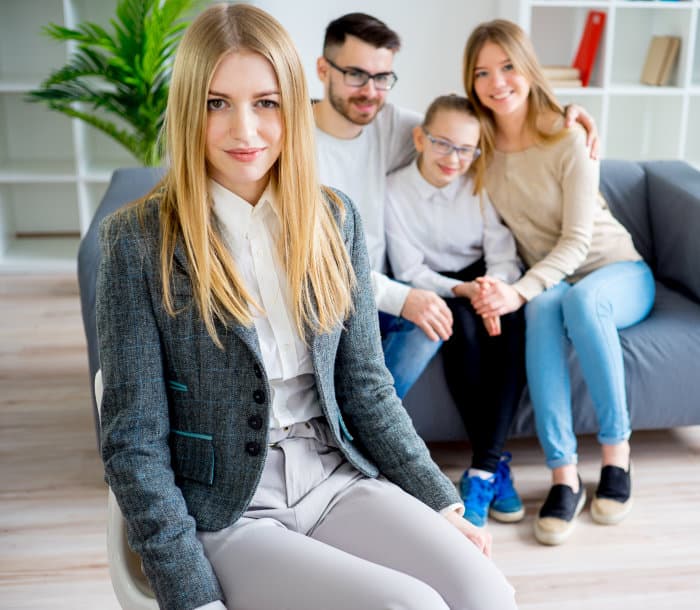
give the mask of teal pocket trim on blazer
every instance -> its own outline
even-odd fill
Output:
[[[172,428],[171,432],[185,437],[193,438],[210,441],[213,441],[213,436],[211,435],[190,432],[173,429]]]
[[[173,380],[168,380],[167,383],[169,387],[173,390],[177,391],[186,392],[188,391],[188,387],[186,385]]]
[[[338,419],[340,429],[344,437],[349,441],[353,441],[355,439],[349,431],[342,417],[339,414]]]
[[[209,485],[213,485],[215,472],[215,453],[211,435],[171,429],[170,445],[172,465],[175,475]]]

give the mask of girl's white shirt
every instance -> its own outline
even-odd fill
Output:
[[[386,194],[386,216],[385,220],[389,260],[395,277],[417,288],[431,290],[444,297],[453,297],[452,288],[462,282],[440,274],[439,271],[460,271],[484,257],[486,265],[486,274],[512,284],[521,274],[514,236],[501,221],[486,193],[474,196],[472,180],[467,176],[459,176],[441,189],[427,182],[420,173],[416,162],[389,175]]]

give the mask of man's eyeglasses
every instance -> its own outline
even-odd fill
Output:
[[[371,74],[358,68],[342,68],[324,56],[329,65],[343,74],[344,82],[347,86],[359,88],[364,86],[371,80],[373,80],[375,88],[382,91],[388,91],[395,85],[398,79],[397,75],[393,72],[386,72]]]
[[[433,137],[424,127],[423,131],[430,142],[434,151],[441,156],[448,156],[455,152],[461,160],[474,160],[480,156],[481,151],[478,147],[468,146],[457,146],[448,141],[438,138]]]

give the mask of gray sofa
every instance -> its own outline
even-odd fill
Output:
[[[700,173],[684,162],[676,161],[637,162],[604,160],[601,165],[601,188],[614,214],[629,230],[639,251],[652,268],[657,280],[656,301],[651,315],[643,322],[621,332],[632,426],[634,430],[700,424]],[[132,168],[115,170],[108,189],[81,244],[78,257],[78,270],[83,318],[89,351],[90,385],[99,365],[95,326],[95,282],[99,256],[97,241],[97,227],[102,218],[124,204],[145,194],[159,178],[160,170]],[[420,434],[428,441],[465,439],[466,435],[457,410],[446,388],[441,357],[439,353],[404,400]],[[595,432],[597,428],[591,402],[573,354],[571,358],[575,429],[579,433]],[[532,406],[525,388],[512,429],[512,436],[530,436],[535,434]]]
[[[680,161],[631,162],[606,160],[601,163],[601,189],[613,213],[629,230],[640,253],[650,265],[656,277],[656,301],[650,316],[642,322],[620,332],[624,355],[627,394],[633,430],[700,424],[700,172]],[[427,440],[457,440],[467,438],[461,420],[446,386],[441,358],[439,353],[403,401],[419,432]],[[597,425],[591,400],[572,351],[570,355],[575,429],[577,433],[597,433]],[[534,416],[528,390],[524,389],[511,431],[513,437],[535,435]]]

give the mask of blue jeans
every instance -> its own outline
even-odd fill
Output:
[[[628,439],[631,433],[626,397],[623,359],[618,330],[636,324],[648,315],[654,303],[655,285],[651,270],[643,261],[609,264],[591,273],[574,285],[563,281],[539,295],[526,305],[526,366],[528,385],[535,413],[537,433],[549,467],[553,468],[577,463],[577,446],[572,417],[570,377],[567,361],[567,349],[569,340],[577,355],[596,413],[599,425],[598,441],[602,444],[616,444]]]
[[[394,384],[399,399],[404,397],[442,345],[442,340],[433,341],[417,326],[408,320],[379,311],[379,320],[385,363],[394,378]]]

